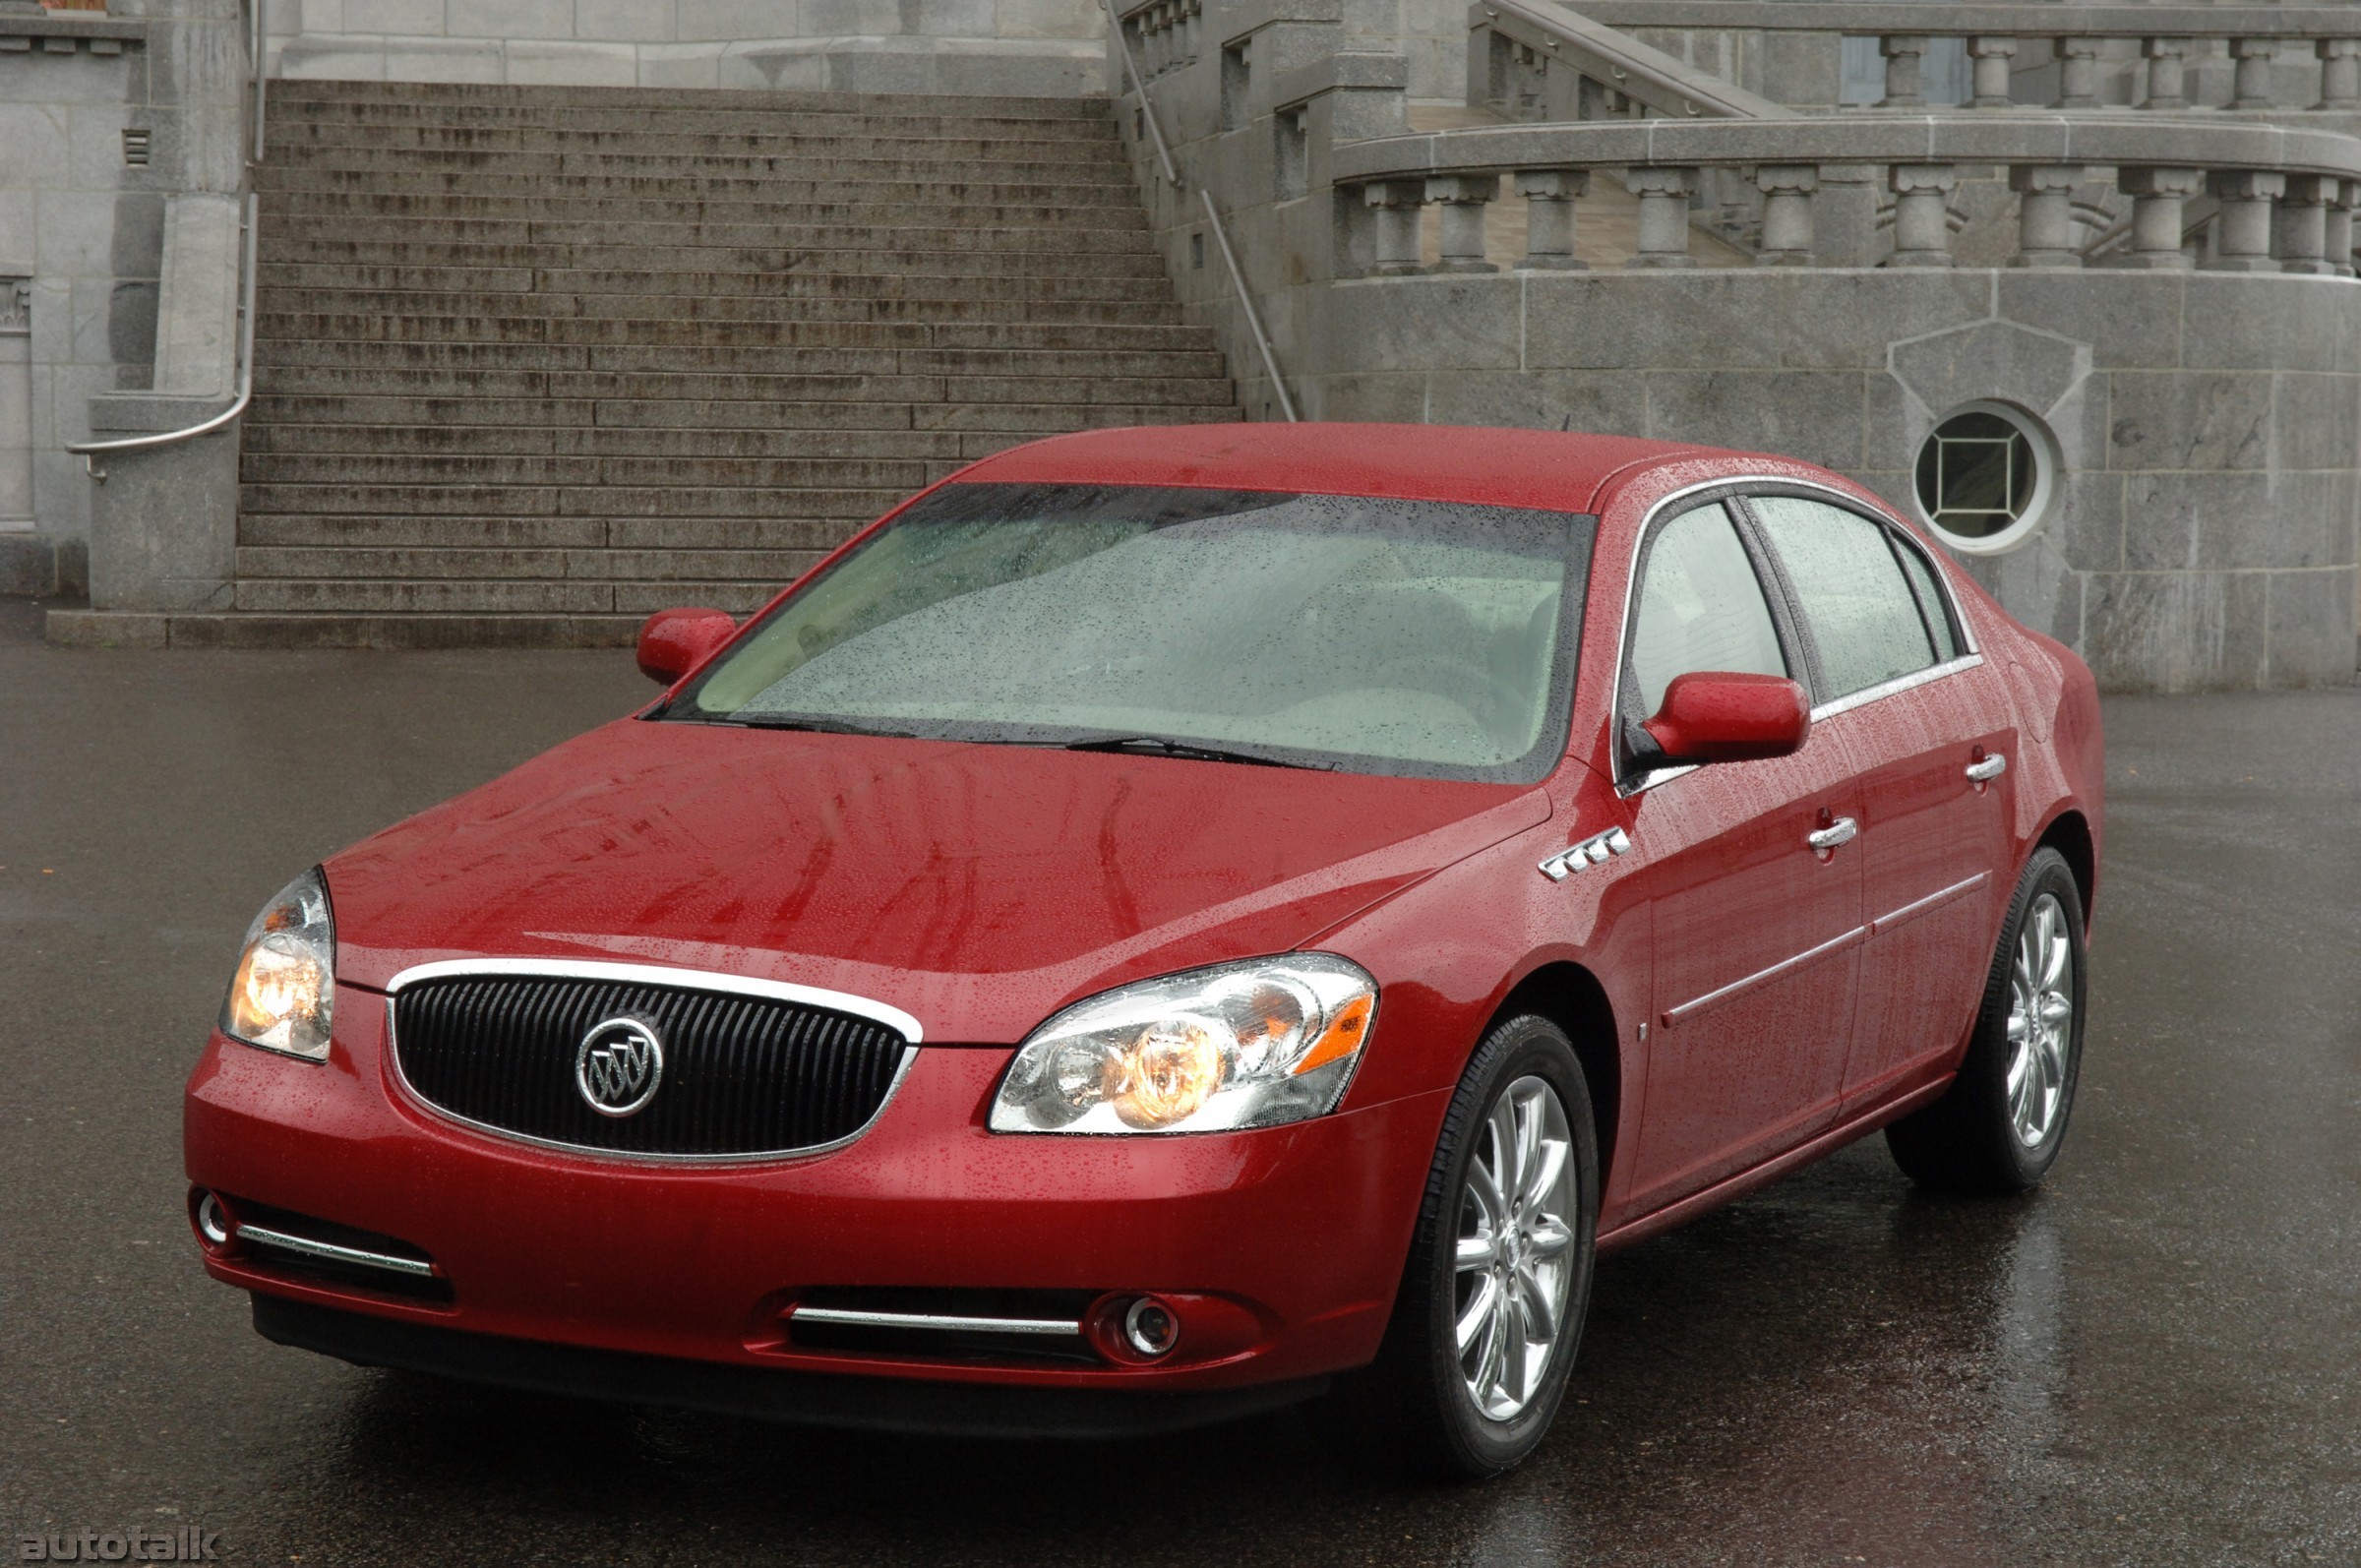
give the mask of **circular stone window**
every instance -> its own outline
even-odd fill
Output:
[[[1915,467],[1915,491],[1921,513],[1944,542],[1968,553],[1994,553],[2014,547],[2031,533],[2046,509],[2058,463],[2054,439],[2036,418],[2008,404],[1978,401],[1964,405],[1941,420],[1920,449]]]

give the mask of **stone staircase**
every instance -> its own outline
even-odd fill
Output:
[[[171,640],[359,645],[620,644],[650,610],[689,602],[749,611],[866,520],[968,460],[1044,434],[1096,426],[1237,419],[1235,392],[1209,331],[1183,325],[1105,103],[1092,101],[286,81],[273,84],[263,190],[255,405],[245,421],[235,605],[205,628],[175,624]]]

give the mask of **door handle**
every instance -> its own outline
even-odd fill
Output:
[[[1999,754],[1993,754],[1971,761],[1964,769],[1966,779],[1978,784],[1989,782],[2004,774],[2008,765],[2006,755]]]
[[[1850,841],[1857,835],[1858,829],[1856,819],[1847,816],[1837,818],[1829,825],[1807,834],[1807,843],[1814,851],[1829,852]]]

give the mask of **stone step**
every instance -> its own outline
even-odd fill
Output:
[[[358,148],[409,154],[541,154],[809,155],[822,151],[861,155],[891,155],[929,145],[968,151],[958,155],[1059,160],[1079,156],[1120,161],[1123,147],[1112,122],[1041,122],[950,117],[716,115],[688,119],[575,114],[558,121],[406,119],[320,121],[271,127],[265,161],[296,164]],[[866,144],[879,149],[873,154],[860,151]]]
[[[387,109],[424,115],[454,109],[470,112],[640,110],[668,119],[682,114],[767,113],[789,112],[976,116],[1105,122],[1111,113],[1105,98],[975,96],[918,93],[858,93],[814,90],[731,90],[310,80],[286,77],[272,81],[271,103],[281,110],[281,123]]]
[[[603,173],[518,174],[457,170],[365,170],[270,164],[257,172],[257,188],[269,193],[370,192],[390,195],[552,196],[586,199],[676,198],[691,188],[698,198],[712,202],[861,203],[914,207],[962,204],[1035,209],[1057,207],[1110,207],[1137,212],[1138,191],[1126,168],[1113,171],[1106,180],[1028,183],[987,179],[915,178],[908,180],[699,176],[690,188],[674,177]]]
[[[333,482],[372,485],[579,487],[672,485],[685,491],[702,488],[915,490],[929,481],[929,463],[925,458],[510,455],[435,452],[294,454],[250,452],[241,456],[241,477],[252,484]]]
[[[849,299],[799,295],[769,296],[749,291],[725,294],[532,291],[528,272],[521,290],[453,287],[292,287],[272,281],[291,270],[272,269],[257,295],[261,313],[421,314],[653,322],[745,321],[906,327],[925,332],[993,327],[1060,332],[1126,330],[1161,332],[1182,326],[1178,306],[1167,301],[1000,299]],[[317,275],[336,277],[335,270],[319,269]]]
[[[889,236],[911,228],[1001,231],[1054,225],[1067,231],[1108,230],[1147,233],[1144,216],[1138,209],[1104,204],[1038,206],[745,200],[717,201],[679,192],[667,197],[599,198],[551,193],[501,195],[354,192],[279,192],[265,197],[264,210],[276,218],[300,221],[314,218],[340,226],[353,218],[486,220],[514,223],[655,223],[730,227],[757,224],[789,236],[813,230],[845,230]]]
[[[854,348],[639,344],[597,345],[455,341],[389,342],[307,336],[270,339],[269,363],[279,368],[344,369],[358,391],[361,384],[389,371],[449,368],[478,373],[487,368],[546,374],[548,395],[600,395],[569,392],[566,387],[603,376],[718,375],[757,377],[937,379],[948,382],[1055,375],[1088,382],[1220,380],[1225,362],[1214,350],[1131,352],[1118,350]]]
[[[711,429],[698,426],[420,425],[248,422],[241,447],[246,458],[335,455],[539,455],[592,459],[606,457],[856,459],[973,459],[993,453],[1019,439],[1003,434],[913,429],[906,424],[881,429],[763,427]]]
[[[235,556],[240,578],[308,579],[314,583],[458,582],[568,582],[581,586],[690,581],[784,586],[824,555],[819,550],[734,550],[525,549],[462,546],[349,546],[325,547],[240,545]]]
[[[906,350],[1046,352],[1078,355],[1215,352],[1211,330],[1187,326],[1078,326],[1061,324],[817,322],[756,318],[690,320],[533,315],[391,314],[372,311],[289,311],[261,309],[256,316],[258,337],[323,341],[356,349],[378,343],[523,344],[600,348],[709,347],[737,355],[758,350],[863,349],[881,354]],[[592,356],[590,366],[617,365],[612,356]],[[860,367],[871,371],[897,368],[881,363]]]
[[[45,616],[47,640],[64,646],[281,649],[294,648],[362,648],[393,651],[455,648],[622,648],[634,645],[643,615],[566,616],[411,614],[373,616],[334,612],[288,615],[195,612],[154,613],[53,609]]]
[[[430,226],[414,226],[409,237],[358,239],[341,232],[333,236],[279,233],[266,221],[259,254],[264,264],[429,265],[664,272],[724,272],[868,278],[900,274],[980,277],[1109,277],[1164,279],[1162,259],[1149,250],[1057,253],[1049,249],[990,251],[975,248],[819,251],[765,245],[686,249],[671,245],[623,242],[492,244],[424,237],[438,232]]]
[[[964,227],[917,222],[900,225],[613,219],[449,217],[428,213],[382,213],[329,220],[337,238],[354,242],[413,240],[430,234],[449,242],[485,245],[661,246],[674,250],[776,248],[799,252],[853,252],[903,255],[952,250],[1046,255],[1128,254],[1153,255],[1153,238],[1146,230],[1117,231],[1094,227],[1049,229],[1023,224]],[[311,221],[305,214],[273,213],[266,204],[263,220],[301,225]]]
[[[485,370],[460,361],[356,369],[342,364],[282,364],[275,356],[257,362],[256,392],[288,398],[319,394],[513,399],[518,398],[798,402],[818,398],[916,405],[988,403],[999,399],[1031,404],[1082,403],[1230,405],[1235,392],[1227,378],[1125,378],[1062,376],[751,374],[719,372],[662,373],[575,370]]]
[[[1132,180],[1129,167],[1113,149],[1055,143],[995,143],[986,139],[797,139],[774,151],[710,149],[701,147],[554,151],[407,149],[371,144],[313,148],[288,153],[287,166],[405,173],[432,171],[495,174],[672,177],[691,183],[704,179],[950,180],[1052,184],[1107,184]]]
[[[364,484],[347,481],[246,483],[242,493],[244,514],[411,512],[423,515],[564,516],[608,519],[611,530],[621,519],[640,522],[647,536],[625,541],[658,549],[678,541],[667,530],[684,531],[699,519],[732,519],[763,534],[748,547],[816,548],[828,542],[814,532],[820,522],[872,518],[906,497],[908,489],[846,490],[777,487],[582,486],[479,484]]]
[[[327,392],[300,396],[257,395],[246,425],[248,432],[291,429],[310,424],[435,427],[469,426],[499,429],[753,431],[952,431],[1019,437],[1155,423],[1229,422],[1237,413],[1225,402],[1185,405],[1085,401],[1058,403],[749,399],[717,401],[666,397],[584,399],[491,395],[452,396]]]
[[[1098,268],[1094,258],[1092,270],[1075,275],[1041,273],[984,275],[911,271],[892,273],[654,271],[264,261],[258,273],[261,286],[469,294],[513,293],[581,300],[583,315],[613,313],[617,299],[629,304],[683,297],[725,310],[724,300],[880,302],[961,310],[990,305],[1027,310],[1067,302],[1179,315],[1168,281],[1127,266],[1120,271]]]
[[[235,584],[233,604],[237,611],[262,614],[461,614],[589,615],[621,613],[642,618],[657,610],[687,603],[709,605],[742,615],[761,606],[793,577],[790,573],[756,582],[678,580],[648,582],[486,580],[482,581],[333,579],[243,577]]]

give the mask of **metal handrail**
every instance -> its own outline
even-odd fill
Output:
[[[1300,416],[1279,368],[1275,354],[1211,191],[1201,186],[1198,190],[1213,233],[1264,369],[1288,422],[1300,422]],[[1139,95],[1144,120],[1156,151],[1166,182],[1177,191],[1186,187],[1174,162],[1148,85],[1138,69],[1113,0],[1101,0],[1127,78]]]
[[[254,351],[259,257],[259,197],[249,188],[245,194],[241,223],[239,333],[235,394],[230,407],[201,422],[176,430],[105,441],[66,443],[65,451],[84,456],[87,475],[102,484],[108,476],[96,459],[103,454],[151,450],[202,437],[235,422],[252,402]],[[251,188],[251,171],[263,162],[268,73],[265,62],[265,0],[249,0],[249,42],[252,83],[252,138],[247,184]]]

